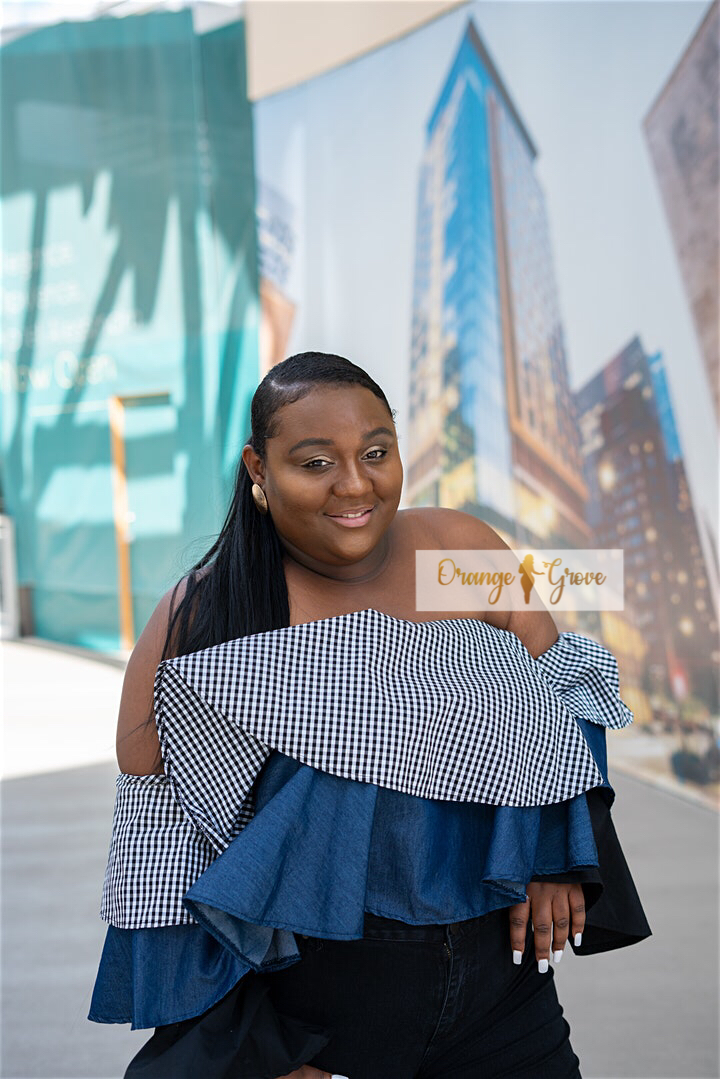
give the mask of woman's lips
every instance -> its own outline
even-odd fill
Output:
[[[327,514],[330,518],[345,527],[359,527],[367,523],[375,507],[371,507],[363,512],[360,516],[353,516],[349,517],[338,515]]]

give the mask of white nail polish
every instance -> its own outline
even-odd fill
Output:
[[[539,973],[543,974],[547,972],[549,967],[548,959],[541,959],[538,963],[538,969]]]
[[[556,965],[562,960],[563,954],[563,950],[558,950],[553,952],[553,960]]]
[[[522,959],[523,953],[518,950],[513,950],[513,962],[515,965],[519,965],[522,963]]]
[[[582,942],[582,934],[580,933],[576,933],[574,937],[574,945],[577,947],[581,946]]]
[[[348,1077],[334,1073],[331,1075],[331,1079],[348,1079]]]

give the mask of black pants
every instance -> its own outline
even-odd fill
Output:
[[[307,1064],[354,1079],[581,1079],[577,1060],[569,1041],[569,1029],[556,996],[552,967],[545,975],[538,972],[531,932],[521,965],[513,965],[506,909],[479,918],[449,926],[415,927],[367,915],[364,940],[341,942],[299,937],[303,961],[273,974],[253,975],[267,984],[271,1000],[278,1011],[332,1031],[330,1043]]]

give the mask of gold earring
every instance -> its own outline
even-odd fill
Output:
[[[251,489],[252,497],[259,512],[264,515],[268,513],[268,505],[265,493],[258,483],[254,483]]]

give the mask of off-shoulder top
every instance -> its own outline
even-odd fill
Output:
[[[295,933],[343,940],[361,938],[365,912],[422,925],[461,921],[525,900],[527,882],[540,877],[582,880],[589,910],[581,953],[630,944],[650,933],[609,817],[613,794],[606,775],[605,728],[625,726],[633,718],[618,696],[617,664],[609,652],[588,638],[566,632],[536,660],[514,635],[472,618],[410,623],[372,609],[239,639],[159,665],[154,706],[166,774],[118,777],[115,816],[101,911],[109,925],[89,1017],[97,1022],[131,1022],[134,1028],[176,1023],[207,1011],[251,970],[271,971],[300,960]]]

